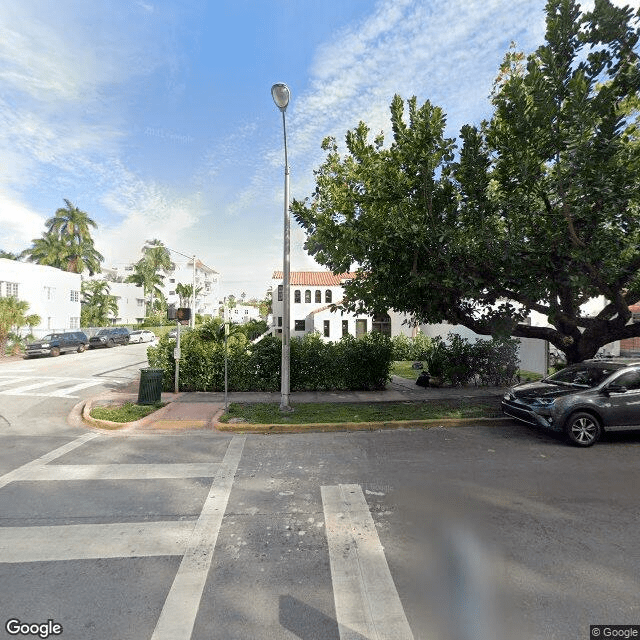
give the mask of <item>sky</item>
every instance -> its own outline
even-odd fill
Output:
[[[544,42],[544,0],[95,0],[4,0],[0,5],[0,249],[19,253],[45,230],[45,222],[68,198],[99,225],[93,233],[96,247],[105,257],[103,266],[121,268],[139,259],[144,241],[156,238],[178,253],[194,255],[221,274],[220,294],[264,298],[273,272],[283,267],[284,155],[282,117],[271,97],[271,85],[286,81],[292,94],[286,117],[292,198],[303,199],[314,192],[313,172],[325,157],[319,144],[328,134],[343,142],[345,133],[364,120],[374,132],[390,132],[389,105],[394,94],[440,105],[447,115],[447,134],[456,137],[463,123],[478,123],[490,114],[488,97],[499,65],[512,41],[528,54]],[[292,219],[291,270],[322,269],[304,252],[304,232]],[[640,0],[615,1],[640,9]]]

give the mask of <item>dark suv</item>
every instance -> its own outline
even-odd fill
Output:
[[[101,329],[96,335],[91,337],[89,341],[89,347],[90,349],[98,347],[113,347],[117,344],[121,344],[124,345],[129,344],[129,338],[130,332],[128,328],[124,327],[112,327],[114,328]]]
[[[640,359],[616,358],[617,359],[587,360],[582,363],[569,366],[538,382],[521,384],[509,389],[502,401],[503,412],[509,416],[527,423],[563,433],[569,442],[577,446],[588,447],[598,441],[604,430],[629,430],[640,429]]]
[[[84,332],[78,331],[74,332],[54,333],[48,335],[37,341],[32,342],[26,345],[25,352],[25,357],[27,358],[38,355],[49,355],[53,357],[59,356],[62,353],[75,351],[80,352],[84,352],[89,342],[89,340]]]

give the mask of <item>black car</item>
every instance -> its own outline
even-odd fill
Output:
[[[130,332],[128,328],[124,327],[112,327],[114,328],[101,329],[96,335],[91,337],[89,341],[89,347],[90,349],[98,347],[113,347],[117,344],[125,345],[129,343],[129,338]]]
[[[586,447],[596,444],[604,430],[627,430],[640,429],[640,359],[620,358],[619,359],[589,360],[569,366],[540,381],[517,385],[507,392],[502,401],[502,410],[506,415],[527,423],[563,433],[569,442],[577,446]]]
[[[26,345],[25,352],[25,357],[27,358],[39,355],[48,355],[54,357],[58,356],[62,353],[71,352],[83,352],[89,343],[89,339],[83,331],[76,331],[74,332],[65,332],[49,334],[37,341],[32,342]]]

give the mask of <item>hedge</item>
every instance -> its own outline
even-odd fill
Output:
[[[349,335],[336,342],[325,343],[316,333],[291,340],[290,391],[337,390],[371,390],[384,389],[390,378],[392,358],[392,346],[389,338],[378,333],[371,333],[357,339]],[[252,345],[243,333],[229,336],[227,343],[228,391],[280,391],[281,341],[274,337],[266,337]],[[224,377],[225,345],[218,335],[197,330],[181,336],[180,389],[184,391],[224,391]],[[166,391],[174,389],[175,365],[174,355],[175,341],[163,336],[157,346],[148,347],[148,360],[151,367],[164,369],[163,386]]]

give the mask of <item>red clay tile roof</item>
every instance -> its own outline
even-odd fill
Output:
[[[290,282],[291,286],[341,286],[343,280],[348,279],[352,279],[356,277],[356,272],[345,273],[336,275],[328,271],[290,271]],[[283,280],[283,271],[275,271],[273,274],[273,280]]]

